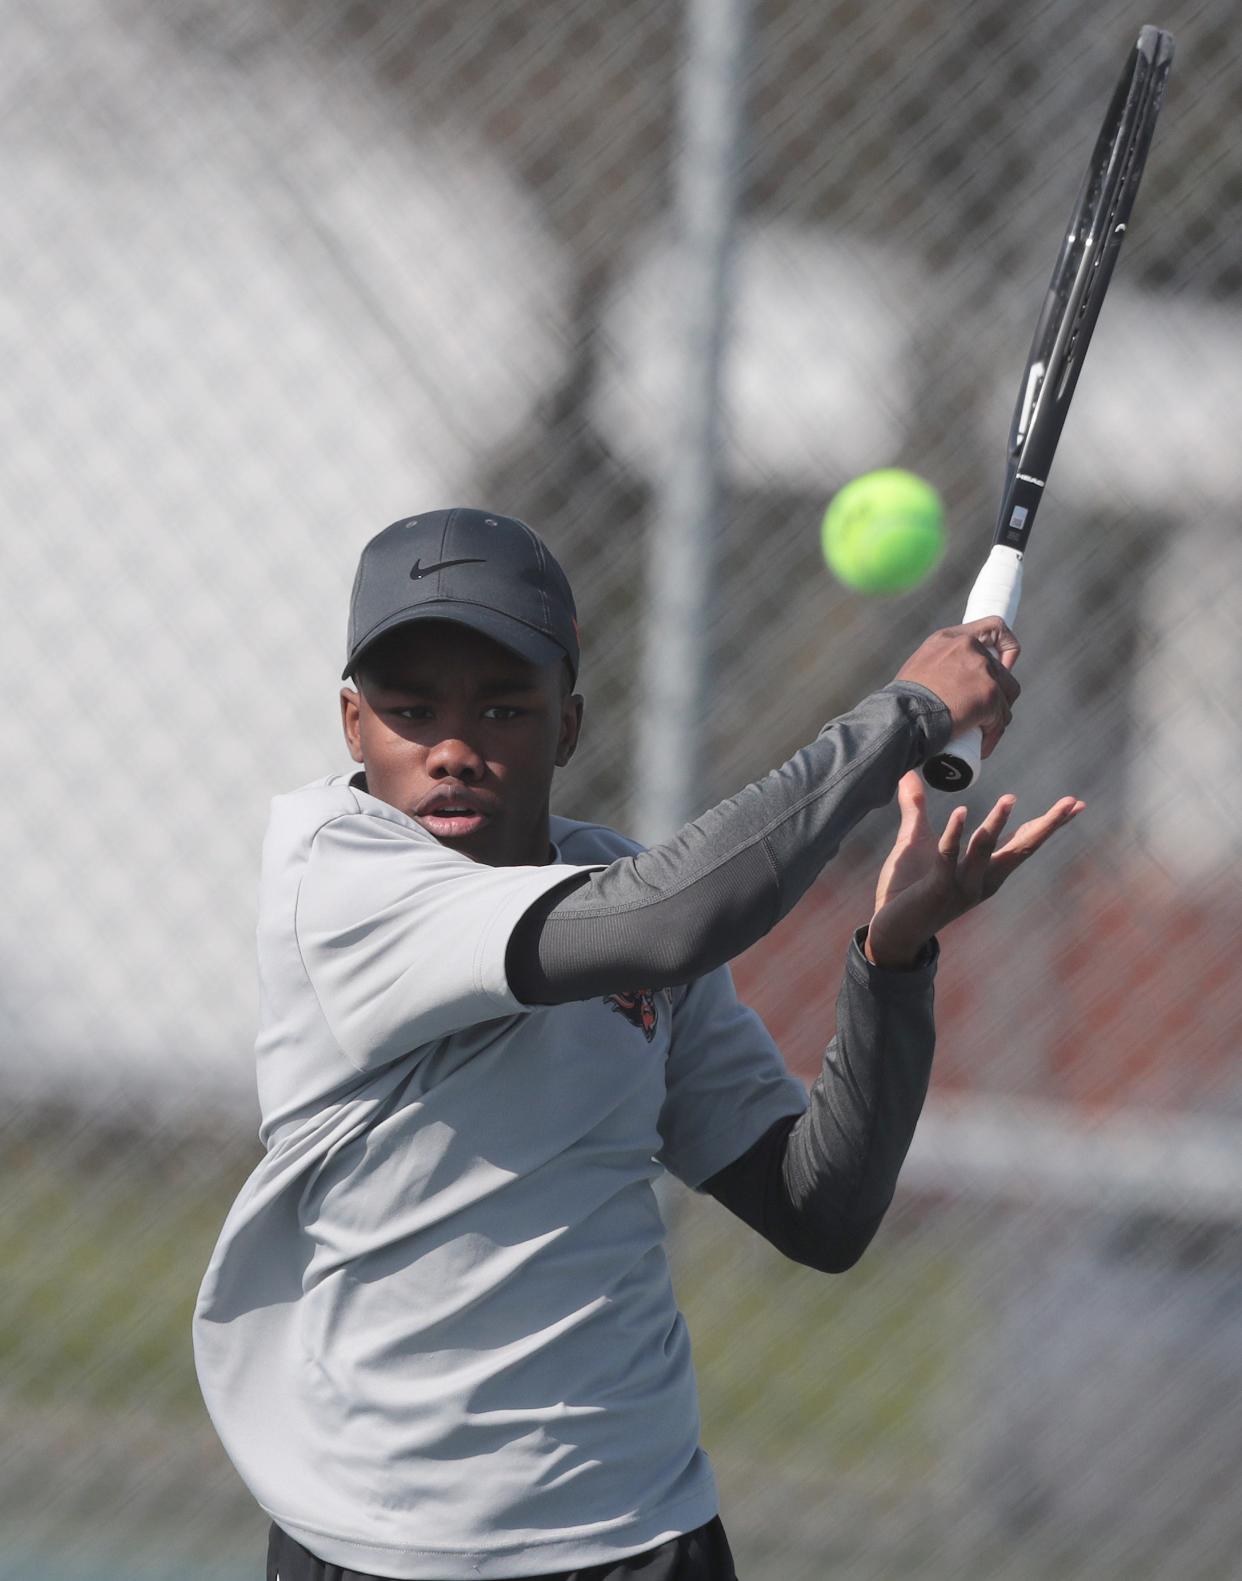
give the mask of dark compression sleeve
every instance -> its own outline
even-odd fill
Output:
[[[864,814],[891,801],[901,775],[941,749],[950,737],[950,715],[940,699],[920,685],[895,681],[825,727],[818,737],[778,769],[702,815],[665,842],[587,875],[578,875],[531,907],[514,930],[507,953],[507,973],[513,992],[526,1004],[556,1004],[642,987],[680,986],[733,958],[770,930],[796,903]]]
[[[851,1268],[869,1244],[891,1200],[926,1094],[934,1048],[933,990],[938,947],[932,941],[914,970],[894,971],[872,967],[861,950],[862,929],[851,948],[837,1004],[837,1032],[825,1053],[822,1069],[810,1091],[808,1109],[800,1116],[779,1120],[744,1154],[701,1186],[792,1259],[827,1273]]]

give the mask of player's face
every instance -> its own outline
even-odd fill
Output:
[[[582,699],[569,693],[563,664],[536,666],[480,634],[453,623],[425,621],[400,628],[376,647],[356,690],[346,687],[341,694],[344,731],[353,758],[364,765],[368,792],[411,817],[443,843],[489,865],[543,864],[549,855],[549,796],[554,769],[570,761],[581,724]]]

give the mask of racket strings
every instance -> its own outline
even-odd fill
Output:
[[[1118,90],[1113,103],[1120,107],[1098,142],[1093,166],[1073,230],[1067,238],[1064,261],[1063,315],[1049,360],[1057,365],[1051,402],[1060,415],[1044,440],[1054,446],[1078,376],[1081,349],[1094,326],[1133,204],[1162,101],[1170,60],[1148,61],[1141,48],[1136,50],[1130,78]],[[1035,430],[1038,411],[1033,412],[1028,432]]]

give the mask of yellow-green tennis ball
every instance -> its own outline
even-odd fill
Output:
[[[943,505],[935,489],[923,479],[904,469],[882,469],[860,476],[843,487],[829,504],[822,522],[822,549],[830,570],[843,584],[867,594],[895,594],[907,591],[923,580],[938,562],[944,549]]]

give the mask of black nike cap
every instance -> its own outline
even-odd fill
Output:
[[[545,544],[531,528],[516,518],[460,507],[423,513],[396,521],[370,540],[361,554],[351,596],[344,679],[352,678],[365,651],[388,632],[418,620],[441,620],[466,625],[539,665],[567,657],[576,681],[579,662],[579,641],[574,600],[566,575]]]

